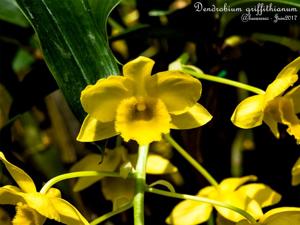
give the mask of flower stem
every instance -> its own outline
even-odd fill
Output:
[[[164,136],[167,141],[186,159],[193,167],[205,177],[210,184],[216,187],[218,186],[218,183],[206,169],[200,164],[191,156],[168,134],[165,134]]]
[[[146,181],[146,167],[147,157],[149,149],[149,145],[142,145],[144,146],[139,146],[137,163],[136,167],[135,178],[136,183],[135,186],[135,195],[133,200],[134,218],[134,225],[144,225],[144,196]]]
[[[169,197],[182,199],[187,200],[192,200],[204,203],[212,204],[212,205],[226,208],[234,211],[238,213],[248,220],[250,222],[254,224],[256,224],[256,220],[247,212],[246,211],[239,208],[226,203],[211,199],[203,197],[190,195],[184,194],[170,192],[149,187],[145,190],[148,192],[152,193]]]
[[[259,88],[246,84],[236,81],[235,81],[225,78],[215,76],[197,72],[187,67],[184,67],[184,65],[182,71],[191,75],[197,78],[206,80],[210,81],[224,84],[247,90],[257,94],[264,94],[265,92],[265,91]]]
[[[68,179],[76,178],[81,177],[98,176],[117,177],[121,177],[119,173],[115,172],[107,172],[89,171],[81,171],[77,172],[74,172],[62,174],[55,177],[51,179],[41,188],[40,193],[45,194],[52,186],[61,181]]]
[[[90,225],[96,225],[102,222],[115,215],[125,211],[130,208],[132,207],[132,202],[130,202],[130,203],[123,206],[115,210],[105,214],[95,219],[91,222],[90,221]]]

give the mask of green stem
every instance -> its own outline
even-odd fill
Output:
[[[135,177],[136,184],[135,185],[135,195],[133,200],[134,216],[134,225],[144,225],[144,196],[146,181],[146,167],[147,157],[149,149],[149,145],[142,145],[144,146],[140,146],[138,152],[138,156],[136,168]]]
[[[96,225],[106,220],[111,217],[127,210],[132,207],[132,202],[130,202],[130,203],[123,206],[118,209],[115,210],[105,214],[100,217],[97,218],[91,222],[90,221],[90,225]]]
[[[208,80],[214,82],[220,83],[232,86],[250,91],[257,94],[263,94],[266,92],[261,89],[253,86],[228,79],[211,75],[206,74],[193,71],[192,69],[183,66],[183,67],[182,71],[200,79]]]
[[[247,212],[246,211],[239,208],[231,205],[224,202],[222,202],[203,197],[190,195],[185,194],[175,193],[167,191],[165,191],[149,187],[145,190],[148,192],[152,193],[169,197],[173,198],[177,198],[187,200],[192,200],[204,203],[212,204],[212,205],[229,209],[234,211],[238,213],[245,218],[250,222],[254,224],[256,224],[256,220]]]
[[[186,159],[191,165],[205,177],[210,184],[216,187],[218,186],[218,183],[206,169],[200,164],[191,156],[168,134],[165,134],[164,136],[167,141]]]
[[[81,171],[77,172],[74,172],[62,174],[55,177],[51,179],[41,188],[40,193],[45,194],[52,186],[61,181],[68,179],[76,178],[81,177],[99,176],[116,177],[121,177],[119,173],[115,172],[107,172],[89,171]]]

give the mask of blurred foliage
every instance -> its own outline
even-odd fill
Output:
[[[94,144],[82,144],[75,141],[83,114],[79,100],[80,91],[89,83],[93,83],[99,78],[120,72],[114,57],[122,64],[140,55],[151,57],[156,61],[154,72],[167,69],[168,64],[185,52],[189,54],[189,63],[201,68],[205,73],[223,76],[230,79],[239,80],[264,89],[272,81],[283,66],[300,54],[300,15],[297,11],[298,20],[292,21],[254,21],[242,22],[239,13],[196,12],[194,5],[197,1],[187,0],[123,0],[111,13],[105,30],[107,16],[111,10],[119,1],[108,1],[107,5],[103,5],[104,0],[74,1],[45,0],[41,1],[17,0],[22,9],[30,8],[38,14],[32,16],[29,11],[25,12],[35,30],[31,27],[13,0],[0,0],[0,150],[36,179],[39,188],[49,178],[69,170],[72,165],[90,152],[100,152]],[[291,168],[299,155],[299,148],[291,137],[281,128],[281,139],[276,140],[265,125],[246,132],[239,130],[231,124],[230,117],[237,103],[249,94],[228,86],[202,81],[203,87],[202,103],[215,118],[204,127],[187,131],[175,131],[173,134],[179,142],[219,180],[232,175],[241,175],[256,174],[259,179],[284,195],[281,204],[299,206],[300,198],[300,188],[291,186]],[[75,203],[87,218],[93,218],[110,210],[112,203],[105,201],[98,183],[79,193],[70,192],[73,181],[62,183],[64,194]],[[199,188],[207,184],[187,162],[183,162],[175,152],[171,161],[180,171],[184,180],[172,178],[179,192],[196,193]],[[167,200],[159,196],[148,196],[152,201],[146,201],[146,218],[153,224],[162,224],[177,200]],[[202,1],[203,7],[209,7],[213,4],[222,7],[225,2],[233,7],[253,6],[260,1],[239,0],[215,1]],[[111,219],[112,224],[132,224],[130,213],[124,213]],[[280,3],[280,6],[300,8],[298,0],[289,1],[275,0],[266,2]],[[13,216],[13,209],[4,207],[7,212],[0,210],[0,223],[7,224],[6,217]],[[6,184],[11,182],[5,171],[0,177],[0,184]],[[44,20],[34,20],[48,9],[52,12],[44,15]],[[106,41],[107,35],[113,54],[106,50]],[[107,147],[113,148],[116,140],[112,139],[107,143]],[[133,151],[137,147],[130,142],[127,147]],[[39,43],[34,32],[38,31]],[[57,25],[52,16],[59,19]],[[55,224],[51,220],[45,224]],[[41,7],[42,2],[46,4],[45,8]],[[67,9],[68,14],[61,14]],[[61,33],[56,32],[59,27]],[[150,176],[149,181],[154,179]]]

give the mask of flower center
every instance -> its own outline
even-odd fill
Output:
[[[138,102],[136,108],[138,111],[144,111],[146,108],[146,106],[144,102]]]
[[[133,102],[132,119],[139,120],[149,120],[154,117],[152,116],[154,115],[153,111],[155,103],[155,101],[151,99],[139,98],[137,100],[136,98],[136,103]]]
[[[125,141],[131,140],[136,140],[140,144],[145,144],[150,143],[154,141],[160,141],[162,133],[168,133],[170,129],[170,123],[171,119],[166,107],[162,101],[158,99],[149,97],[131,97],[123,100],[119,105],[117,109],[115,128],[117,132],[120,132]]]

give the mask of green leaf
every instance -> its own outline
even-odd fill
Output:
[[[58,85],[64,94],[74,114],[82,121],[85,115],[80,102],[80,94],[87,84],[93,84],[100,78],[115,74],[120,74],[116,62],[107,42],[103,31],[107,28],[102,26],[102,31],[98,29],[93,18],[89,4],[86,0],[16,0],[20,7],[33,26],[39,38],[46,62]],[[111,1],[103,1],[102,11],[98,12],[106,19],[110,11],[108,5],[112,9],[115,4],[111,4]],[[101,26],[106,25],[103,21]]]
[[[121,0],[108,0],[110,1],[104,0],[88,0],[96,23],[100,31],[104,33],[102,34],[107,38],[106,27],[108,16],[111,12],[116,6],[116,5],[120,3]]]
[[[27,20],[22,13],[18,7],[15,1],[16,0],[1,0],[0,3],[0,19],[23,27],[28,27],[29,25],[28,21]]]

